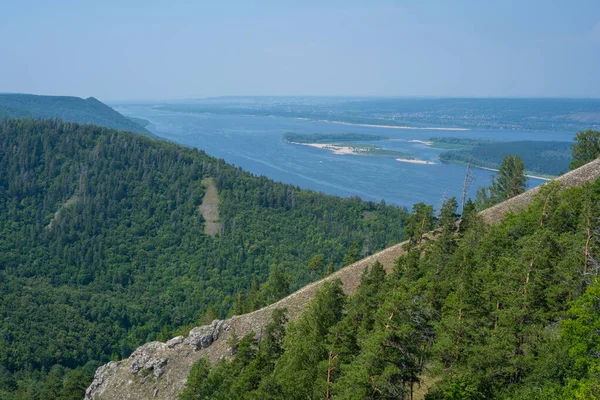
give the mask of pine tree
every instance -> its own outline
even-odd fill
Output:
[[[315,384],[319,375],[319,364],[328,359],[328,353],[327,335],[330,328],[340,321],[346,300],[340,280],[325,283],[318,291],[313,300],[298,321],[289,324],[284,342],[285,352],[277,363],[274,373],[276,382],[283,390],[282,396],[292,399],[302,399],[311,398],[316,389]]]
[[[572,160],[568,167],[572,170],[592,161],[600,156],[600,131],[590,130],[578,132],[574,140],[575,142],[572,146]]]
[[[435,227],[436,221],[433,207],[422,203],[418,203],[413,206],[412,212],[407,221],[407,236],[412,246],[418,246],[422,244],[426,233],[432,231]]]
[[[524,171],[525,167],[522,159],[517,155],[507,155],[504,159],[496,176],[493,181],[491,189],[492,195],[496,202],[500,202],[513,197],[524,192],[526,187],[526,178],[524,175]]]
[[[318,254],[314,256],[313,256],[309,262],[308,266],[309,274],[309,280],[311,283],[313,279],[313,275],[315,271],[322,271],[324,267],[324,258],[323,254]]]
[[[600,399],[600,359],[598,355],[600,351],[600,306],[600,281],[596,281],[575,303],[569,311],[569,318],[561,322],[562,330],[561,335],[562,341],[568,349],[569,356],[573,361],[572,377],[566,389],[565,398],[582,399]]]
[[[358,261],[358,246],[356,242],[353,242],[350,246],[348,252],[345,256],[343,260],[343,265],[346,266],[350,265],[357,261]]]
[[[61,391],[61,400],[79,400],[84,397],[86,389],[88,385],[89,379],[82,371],[77,369],[78,370],[72,370],[67,373],[65,377]]]
[[[477,189],[475,204],[477,210],[480,211],[520,194],[524,192],[526,188],[526,183],[527,179],[524,174],[525,167],[522,159],[517,155],[507,155],[504,159],[496,175],[492,180],[492,185],[489,187],[481,187]]]

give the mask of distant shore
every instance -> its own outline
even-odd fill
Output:
[[[431,146],[435,143],[433,141],[429,140],[408,139],[390,139],[390,141],[399,141],[409,143],[417,143],[422,144],[426,146]]]
[[[471,129],[467,128],[441,127],[423,127],[405,126],[389,125],[367,124],[352,123],[339,121],[323,120],[316,120],[319,122],[324,122],[328,123],[346,125],[368,127],[380,128],[391,129],[403,129],[426,130],[449,131],[468,131]],[[296,119],[301,119],[300,117]]]

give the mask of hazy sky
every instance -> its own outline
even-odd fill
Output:
[[[374,95],[397,96],[536,96],[600,97],[600,0],[430,1],[285,1],[124,1],[0,0],[0,92],[16,92],[97,97],[103,100],[149,99],[175,99],[224,95]]]

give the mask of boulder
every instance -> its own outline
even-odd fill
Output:
[[[178,336],[176,337],[175,337],[166,342],[167,347],[172,348],[179,344],[183,343],[184,339],[184,336]]]
[[[221,320],[214,320],[211,324],[199,327],[196,327],[191,330],[188,337],[184,341],[184,343],[191,346],[196,351],[200,349],[209,347],[214,341],[218,339],[219,335],[222,331],[227,331],[231,328],[228,324]]]

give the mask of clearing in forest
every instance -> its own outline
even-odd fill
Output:
[[[219,213],[218,211],[219,201],[217,189],[213,178],[206,178],[202,180],[202,184],[207,188],[201,204],[199,208],[205,221],[205,226],[204,228],[205,234],[215,237],[221,230],[221,224],[219,221]]]

